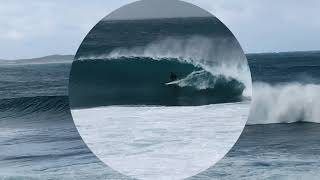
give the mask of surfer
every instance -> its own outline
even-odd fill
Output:
[[[177,79],[177,75],[175,73],[171,72],[170,73],[170,81],[176,81]]]

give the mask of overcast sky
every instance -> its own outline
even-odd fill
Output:
[[[135,19],[152,19],[157,18],[188,17],[207,17],[213,15],[199,7],[183,1],[167,0],[145,0],[143,1],[138,1],[124,6],[114,11],[105,18],[107,20]]]
[[[54,54],[74,54],[83,39],[92,27],[105,16],[123,5],[135,1],[133,0],[52,0],[35,0],[31,1],[19,0],[0,0],[0,59],[30,58]],[[270,52],[289,51],[320,50],[320,22],[318,18],[320,15],[320,0],[309,0],[305,1],[297,0],[192,0],[186,0],[212,13],[228,26],[240,42],[245,52]]]

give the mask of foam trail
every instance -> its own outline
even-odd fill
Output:
[[[214,89],[217,85],[218,87],[220,82],[227,86],[232,84],[232,90],[237,90],[241,91],[244,89],[244,85],[238,81],[234,81],[234,79],[226,78],[223,76],[214,76],[210,73],[206,71],[202,70],[198,71],[193,72],[183,79],[175,81],[166,84],[169,85],[176,84],[181,87],[186,87],[190,86],[195,87],[199,90],[204,90],[209,88]]]
[[[303,122],[309,122],[320,123],[320,84],[307,84],[293,83],[278,85],[273,86],[266,83],[257,82],[253,84],[253,101],[251,107],[249,119],[247,123],[248,125],[258,124],[288,123]]]
[[[249,67],[244,54],[238,44],[233,38],[220,37],[210,38],[203,36],[192,36],[185,38],[173,37],[169,37],[155,41],[145,46],[142,46],[130,48],[117,48],[110,52],[105,54],[86,56],[77,58],[78,60],[113,59],[117,59],[125,57],[132,58],[140,57],[149,58],[155,60],[172,59],[176,59],[182,62],[189,63],[202,68],[213,75],[216,76],[222,75],[226,77],[235,79],[245,84],[245,89],[243,95],[247,97],[251,97],[252,93],[251,77]]]

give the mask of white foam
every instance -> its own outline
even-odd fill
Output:
[[[278,85],[273,86],[266,83],[257,82],[259,83],[254,83],[253,93],[253,100],[249,117],[248,124],[261,124],[284,123],[292,123],[301,121],[306,122],[311,122],[320,123],[320,84],[307,84],[293,83]]]
[[[174,107],[156,107],[144,106],[133,107],[119,106],[101,107],[88,109],[72,110],[73,118],[81,136],[92,151],[104,162],[112,168],[122,173],[138,179],[152,179],[157,180],[180,179],[189,177],[205,170],[220,160],[230,149],[234,144],[240,135],[248,117],[250,103],[239,103],[237,104],[220,104],[201,106],[184,107],[180,106]]]

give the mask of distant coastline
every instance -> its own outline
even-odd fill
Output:
[[[288,54],[300,55],[309,54],[307,55],[313,54],[320,55],[320,50],[314,50],[312,51],[291,51],[275,52],[263,52],[259,53],[261,52],[257,53],[246,53],[247,56],[260,55],[265,55],[263,56],[268,55],[290,55]]]
[[[14,59],[10,60],[6,59],[0,59],[0,64],[35,64],[40,63],[38,64],[45,63],[71,63],[74,59],[74,55],[62,55],[54,54],[56,55],[51,55],[27,59]],[[294,55],[295,57],[299,56],[304,57],[302,56],[309,55],[320,56],[320,50],[318,51],[302,51],[274,52],[253,53],[246,53],[247,58],[249,59],[253,57],[262,56],[268,57],[281,56],[287,56],[289,57]]]
[[[35,64],[52,63],[70,63],[73,61],[74,57],[74,55],[51,55],[47,56],[41,57],[26,59],[16,59],[10,60],[4,59],[0,59],[0,64]]]

